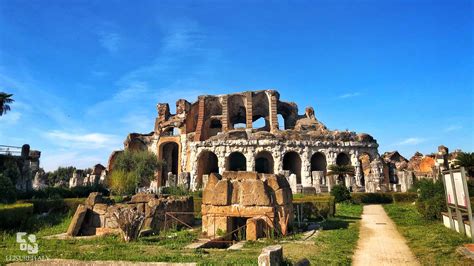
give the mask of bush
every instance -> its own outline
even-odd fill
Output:
[[[42,190],[34,191],[22,192],[18,192],[18,199],[51,199],[74,198],[83,198],[88,196],[92,192],[100,192],[105,196],[109,196],[109,191],[102,185],[98,184],[98,185],[79,187],[75,187],[70,189],[66,188],[54,187],[48,187]]]
[[[388,204],[393,202],[392,194],[388,193],[352,193],[351,198],[352,196],[352,202],[355,204]]]
[[[16,201],[16,191],[15,187],[10,178],[9,178],[1,173],[0,174],[0,203],[12,203]]]
[[[38,214],[51,212],[66,213],[70,212],[74,212],[79,204],[83,204],[85,202],[85,198],[72,198],[68,199],[34,199],[22,201],[22,202],[27,203],[33,204],[33,213]]]
[[[134,176],[133,175],[121,170],[114,170],[111,175],[109,181],[110,188],[113,194],[118,195],[127,195],[134,194],[137,187],[137,181],[136,181]]]
[[[417,200],[418,196],[418,194],[413,192],[407,192],[405,193],[392,193],[392,197],[394,202],[398,203],[405,202],[414,202]]]
[[[19,228],[25,224],[33,213],[33,204],[27,203],[16,203],[18,204],[0,205],[0,229],[4,230],[8,230],[12,229]]]
[[[347,201],[351,199],[351,195],[349,190],[343,185],[334,185],[331,189],[330,195],[334,196],[336,204],[337,203]]]
[[[163,163],[159,161],[154,153],[147,151],[132,152],[132,151],[127,150],[118,155],[114,162],[113,169],[110,180],[110,186],[113,193],[122,195],[127,194],[133,194],[137,187],[145,185],[154,178],[155,172],[160,169]]]
[[[417,189],[418,193],[418,198],[416,202],[416,206],[418,211],[425,219],[430,220],[441,219],[441,212],[446,211],[447,209],[445,197],[444,186],[441,180],[434,182],[431,180],[423,179],[418,181],[414,185],[415,189]]]
[[[320,218],[320,216],[327,218],[328,217],[334,217],[336,209],[335,204],[335,197],[331,196],[305,196],[303,197],[298,197],[292,200],[294,204],[302,204],[304,212],[309,214],[310,217],[318,219]]]

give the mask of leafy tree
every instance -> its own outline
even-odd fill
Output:
[[[2,156],[2,162],[0,165],[0,173],[6,178],[11,179],[9,180],[13,183],[11,184],[16,184],[16,182],[20,177],[21,179],[21,173],[15,159],[11,156]]]
[[[0,116],[1,116],[11,110],[11,108],[9,104],[14,102],[14,101],[11,97],[14,95],[12,94],[8,94],[4,92],[0,92]]]
[[[127,194],[133,194],[136,188],[138,187],[147,185],[154,177],[156,171],[160,169],[164,162],[159,161],[154,153],[147,151],[131,151],[127,150],[118,155],[114,163],[113,170],[110,179],[109,184],[113,193],[122,195]]]
[[[0,173],[0,203],[12,203],[16,201],[16,191],[15,186],[9,177],[6,176],[2,173]]]
[[[441,180],[434,182],[432,180],[426,179],[417,180],[417,181],[414,185],[414,187],[418,193],[418,198],[416,202],[416,206],[419,212],[425,219],[430,220],[441,219],[441,212],[447,210],[445,197],[444,186]]]
[[[71,177],[76,169],[75,167],[71,166],[67,167],[58,167],[58,169],[52,172],[48,172],[47,174],[47,178],[49,185],[53,186],[61,181],[68,182]]]
[[[474,176],[474,152],[469,153],[467,152],[463,152],[459,154],[458,155],[455,160],[454,163],[456,167],[464,167],[466,170],[468,175],[472,177]]]

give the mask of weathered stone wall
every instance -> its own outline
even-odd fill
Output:
[[[68,234],[72,236],[81,235],[92,235],[101,234],[118,231],[118,223],[114,214],[117,210],[125,208],[136,208],[138,212],[145,216],[145,221],[142,230],[150,229],[156,233],[163,229],[172,226],[184,226],[170,216],[166,217],[166,213],[171,215],[189,225],[194,224],[194,206],[192,197],[183,197],[165,196],[159,197],[154,194],[137,194],[132,197],[130,201],[125,203],[115,204],[110,200],[102,197],[100,193],[91,193],[86,201],[84,205],[79,206],[68,230]]]
[[[222,176],[215,174],[210,175],[206,186],[203,192],[202,213],[202,230],[208,237],[212,238],[217,237],[219,231],[226,235],[236,229],[235,218],[246,218],[247,239],[251,240],[255,240],[262,235],[264,228],[274,228],[277,233],[286,234],[293,221],[293,216],[292,193],[286,178],[280,175],[266,174],[258,174],[255,172],[230,172],[224,172]]]

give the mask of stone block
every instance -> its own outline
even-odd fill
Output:
[[[104,215],[107,212],[108,206],[107,204],[100,203],[96,203],[98,204],[95,204],[93,208],[93,212],[94,212],[100,215]]]
[[[85,205],[80,204],[77,208],[75,213],[68,228],[67,233],[70,236],[77,236],[80,230],[85,217],[87,212],[87,207],[86,209]]]
[[[246,179],[241,182],[241,196],[240,203],[244,206],[265,206],[270,205],[270,200],[269,196],[266,192],[264,184],[261,180]]]
[[[282,246],[278,245],[274,245],[276,246],[271,246],[263,248],[261,253],[258,258],[258,265],[261,266],[267,266],[282,265],[283,261],[283,250]]]
[[[101,193],[97,192],[91,192],[85,202],[85,206],[90,209],[92,209],[95,204],[100,203],[104,203],[105,201],[103,198]]]
[[[232,191],[231,204],[238,204],[240,203],[241,191],[241,183],[237,181],[233,181],[235,182],[231,182],[232,186]]]
[[[218,182],[214,188],[212,197],[211,204],[217,206],[221,206],[230,205],[231,202],[232,192],[230,180],[224,179],[219,181]]]
[[[283,188],[275,191],[275,199],[277,204],[280,205],[285,205],[291,203],[292,203],[292,194],[291,189],[287,188]]]
[[[133,203],[146,203],[153,199],[154,199],[158,198],[156,194],[140,193],[133,195],[130,202]]]
[[[265,221],[263,219],[253,218],[249,218],[251,219],[247,219],[246,226],[246,240],[252,241],[256,241],[259,238],[263,236],[263,233]]]
[[[265,176],[267,185],[272,189],[275,191],[281,188],[289,188],[290,186],[287,179],[282,175],[272,175],[268,174],[266,175]]]

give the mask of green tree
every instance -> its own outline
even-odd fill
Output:
[[[1,116],[11,110],[11,108],[9,104],[14,102],[14,101],[11,97],[14,95],[12,94],[8,94],[4,92],[0,92],[0,116]]]
[[[15,186],[12,182],[11,179],[6,176],[2,173],[0,173],[0,203],[12,203],[16,201],[16,191]]]
[[[469,153],[467,152],[463,152],[459,154],[458,155],[455,160],[454,163],[456,167],[463,167],[466,169],[467,173],[470,177],[473,177],[474,175],[474,152]]]
[[[68,166],[70,167],[58,167],[55,171],[47,173],[47,179],[50,186],[53,186],[58,183],[62,181],[68,182],[69,180],[72,176],[76,168],[72,166]]]
[[[109,185],[113,193],[118,195],[133,194],[138,187],[147,185],[154,177],[156,171],[160,169],[164,162],[159,161],[154,153],[147,151],[137,151],[133,152],[127,150],[118,155],[114,163],[113,169],[109,181]]]
[[[331,190],[330,194],[335,197],[335,202],[337,203],[347,201],[351,199],[351,195],[349,190],[343,185],[334,185],[331,189]]]

